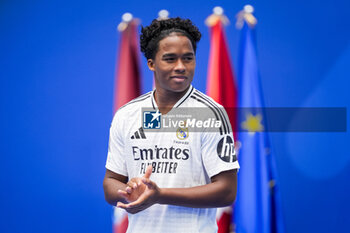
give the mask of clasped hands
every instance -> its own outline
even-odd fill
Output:
[[[118,190],[118,193],[125,199],[127,203],[118,202],[117,207],[124,209],[129,213],[134,214],[146,209],[156,203],[158,199],[160,194],[160,190],[156,183],[152,182],[150,179],[152,172],[152,166],[148,166],[144,176],[140,178],[140,177],[133,178],[127,183],[127,187],[123,190]]]

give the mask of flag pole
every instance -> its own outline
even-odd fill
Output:
[[[160,20],[165,20],[169,18],[169,11],[168,11],[164,9],[163,9],[158,12],[158,16],[157,20],[159,21]]]
[[[138,25],[140,24],[140,19],[136,18],[134,18],[132,14],[128,12],[127,12],[122,15],[122,21],[118,24],[117,29],[120,33],[121,32],[125,31],[128,27],[130,23]]]
[[[211,27],[215,25],[219,20],[226,26],[230,24],[230,22],[228,18],[224,15],[224,11],[222,7],[218,6],[217,6],[213,8],[213,14],[206,18],[205,23],[208,27]]]
[[[242,29],[245,21],[251,28],[254,28],[257,23],[257,20],[253,14],[254,10],[254,7],[250,5],[245,5],[243,9],[244,10],[239,11],[236,16],[237,19],[236,24],[236,28],[238,29]]]

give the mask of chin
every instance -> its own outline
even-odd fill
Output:
[[[184,84],[178,85],[173,85],[170,89],[171,91],[176,92],[183,92],[187,90],[191,84],[192,83],[189,83],[185,85]]]

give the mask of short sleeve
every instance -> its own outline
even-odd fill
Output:
[[[124,154],[124,144],[125,144],[123,135],[122,134],[122,128],[123,122],[122,124],[123,119],[120,113],[118,112],[117,112],[113,119],[110,129],[109,139],[108,152],[107,159],[105,167],[109,170],[121,175],[128,176]]]
[[[239,169],[239,166],[234,146],[234,140],[232,130],[223,131],[215,131],[211,130],[202,132],[201,141],[201,151],[203,163],[207,173],[209,177],[216,175],[224,171],[236,169]],[[221,112],[224,116],[222,124],[226,124],[227,129],[232,129],[226,113],[222,107]]]

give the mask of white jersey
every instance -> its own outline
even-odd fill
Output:
[[[205,129],[194,132],[179,129],[172,132],[154,132],[145,129],[145,115],[142,111],[146,107],[157,110],[157,106],[154,97],[154,91],[145,94],[131,101],[118,110],[111,125],[109,146],[106,169],[130,178],[143,176],[147,167],[150,163],[153,168],[151,179],[161,188],[183,188],[204,185],[210,183],[210,178],[215,175],[227,170],[238,169],[239,167],[233,148],[233,138],[230,124],[224,109],[212,99],[190,86],[186,94],[178,101],[167,115],[171,113],[175,108],[207,108],[214,118],[223,123],[215,132],[209,132]],[[129,214],[129,222],[128,233],[148,232],[153,233],[175,232],[212,233],[217,232],[216,215],[216,208],[193,208],[170,205],[155,204],[147,209],[136,214]]]

